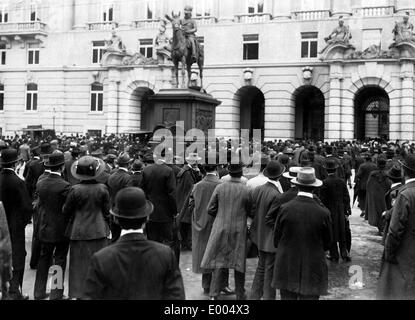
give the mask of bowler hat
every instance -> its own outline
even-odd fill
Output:
[[[386,174],[390,179],[394,181],[401,180],[403,179],[402,169],[400,166],[396,165],[394,165]]]
[[[1,151],[0,161],[0,165],[6,165],[15,163],[19,161],[20,159],[18,156],[18,151],[15,149],[5,149]]]
[[[41,156],[46,155],[48,155],[52,153],[51,145],[48,143],[42,143],[40,146],[40,154]]]
[[[56,152],[56,153],[51,154],[46,161],[45,160],[44,166],[48,168],[52,168],[62,166],[65,162],[64,154],[60,152]]]
[[[405,157],[404,161],[399,161],[400,164],[407,169],[413,172],[415,172],[415,154],[409,154]]]
[[[312,187],[317,188],[322,186],[323,184],[321,180],[317,179],[315,173],[315,169],[310,167],[306,167],[300,169],[297,175],[297,178],[294,178],[291,182],[296,185],[301,186]]]
[[[85,181],[94,180],[104,172],[106,168],[105,163],[103,160],[89,156],[85,156],[80,159],[72,164],[71,171],[72,175],[76,178],[80,180]]]
[[[231,174],[236,174],[241,173],[243,172],[243,168],[242,164],[230,164],[228,167],[228,172]]]
[[[290,167],[288,172],[283,173],[283,177],[287,178],[288,179],[292,179],[296,178],[298,173],[301,168],[302,167]]]
[[[328,171],[331,172],[333,172],[337,170],[339,166],[335,160],[333,159],[327,159],[326,162],[323,167]]]
[[[285,167],[280,163],[277,161],[273,160],[269,162],[263,173],[264,175],[265,176],[271,179],[275,179],[279,177],[284,173],[285,169]]]
[[[125,153],[123,153],[118,157],[117,162],[120,165],[128,164],[132,162],[133,160],[134,162],[134,160],[130,158],[129,154],[124,152]]]
[[[8,148],[7,143],[5,141],[1,140],[0,141],[0,150],[3,150]]]
[[[144,218],[149,216],[153,212],[154,208],[153,204],[148,200],[147,200],[144,192],[141,188],[129,187],[123,189],[117,193],[115,200],[115,208],[111,210],[111,214],[116,217],[131,220]]]

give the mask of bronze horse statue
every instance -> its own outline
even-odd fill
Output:
[[[182,88],[186,87],[185,82],[185,67],[187,70],[188,80],[187,87],[190,87],[191,81],[191,72],[192,66],[194,62],[192,58],[192,52],[190,47],[190,42],[187,40],[183,30],[181,27],[180,13],[176,16],[172,11],[172,17],[166,15],[167,20],[168,20],[172,23],[173,31],[173,42],[172,46],[171,57],[174,67],[174,72],[176,83],[177,89],[179,85],[179,64],[181,61],[182,67]],[[197,40],[195,41],[199,48],[197,49],[198,54],[196,58],[199,69],[200,78],[201,82],[201,92],[203,92],[203,79],[204,57],[204,53]]]

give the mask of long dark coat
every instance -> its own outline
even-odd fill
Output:
[[[12,246],[12,253],[13,269],[18,270],[24,270],[26,253],[25,246],[25,228],[32,216],[32,207],[31,200],[25,182],[18,177],[14,171],[3,169],[0,173],[0,199],[3,203],[6,213]]]
[[[56,243],[68,240],[65,234],[67,226],[69,221],[69,217],[64,215],[62,211],[65,202],[70,189],[70,184],[61,177],[51,173],[48,177],[38,182],[36,189],[39,197],[38,207],[39,215],[39,240],[48,243]]]
[[[311,295],[318,296],[327,294],[328,284],[328,271],[325,252],[330,249],[332,241],[330,213],[327,208],[321,205],[314,199],[298,195],[295,199],[283,205],[277,218],[276,227],[274,238],[274,244],[277,248],[273,281],[272,285],[275,289],[286,290],[303,295]]]
[[[355,189],[357,189],[358,196],[359,202],[359,207],[361,210],[365,210],[366,204],[366,192],[367,182],[372,171],[375,171],[377,168],[376,164],[370,161],[367,161],[360,165],[358,171],[356,175],[355,182],[356,182]]]
[[[251,195],[248,188],[242,183],[240,179],[231,178],[231,180],[220,185],[216,188],[213,194],[208,207],[208,213],[215,218],[212,230],[202,262],[201,267],[205,269],[218,269],[222,268],[233,269],[245,273],[246,264],[247,219],[251,214],[251,208],[252,204]]]
[[[177,176],[177,187],[176,191],[177,207],[180,213],[179,221],[183,223],[190,224],[191,222],[191,212],[185,205],[186,201],[190,194],[192,190],[194,185],[199,182],[195,173],[193,169],[186,165],[181,170]]]
[[[115,204],[115,199],[118,192],[124,188],[131,187],[133,186],[133,181],[132,177],[130,173],[124,170],[119,168],[112,172],[109,177],[107,183],[110,195],[110,198],[111,208],[113,208]]]
[[[127,234],[119,239],[116,243],[98,252],[93,255],[86,279],[83,295],[83,299],[104,300],[185,300],[185,295],[182,276],[173,251],[167,246],[151,241],[147,240],[145,236],[141,234]]]
[[[346,218],[344,217],[351,215],[350,198],[345,181],[331,174],[327,179],[323,181],[323,185],[320,190],[320,199],[324,205],[328,208],[331,214],[332,227],[332,231],[333,241],[335,242],[346,243]]]
[[[376,170],[371,173],[368,180],[366,188],[366,202],[365,211],[370,225],[380,228],[382,223],[382,214],[386,209],[385,194],[391,188],[391,183],[386,174],[383,170]]]
[[[378,284],[377,295],[378,299],[396,300],[415,299],[415,239],[414,235],[415,225],[415,182],[411,182],[403,186],[394,205],[389,229],[385,245],[385,261],[382,267]]]
[[[400,184],[393,186],[385,195],[386,210],[387,209],[385,216],[383,218],[384,222],[384,226],[382,240],[382,244],[384,245],[386,241],[386,237],[389,229],[391,217],[392,217],[393,206],[398,196],[401,189],[404,186],[401,182]]]
[[[214,191],[217,186],[222,183],[220,179],[213,175],[207,175],[203,180],[195,185],[190,195],[188,207],[192,214],[192,269],[194,273],[204,273],[209,272],[200,267],[212,229],[214,218],[208,214],[208,208],[209,202]]]
[[[265,185],[258,187],[252,191],[252,197],[253,203],[251,213],[252,211],[253,221],[251,227],[251,239],[257,246],[260,251],[271,253],[275,253],[276,249],[273,242],[273,228],[266,224],[266,216],[273,202],[281,199],[282,195],[274,184],[267,182]]]
[[[25,180],[27,188],[28,191],[32,199],[34,199],[36,189],[36,185],[40,176],[43,174],[45,169],[43,164],[40,158],[34,158],[27,163],[27,172],[25,176]]]
[[[6,215],[3,204],[0,201],[0,279],[1,277],[0,285],[2,284],[1,281],[5,282],[10,280],[11,276],[12,266],[12,250],[9,230]]]
[[[154,205],[154,210],[150,217],[150,221],[157,222],[173,222],[173,218],[179,213],[176,202],[176,180],[173,169],[165,164],[155,164],[144,168],[143,173],[142,188],[145,192],[148,198]]]

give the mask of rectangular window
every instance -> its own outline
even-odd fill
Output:
[[[301,33],[301,39],[302,37],[301,46],[301,58],[317,58],[318,54],[318,33],[316,32],[308,32],[304,33]]]
[[[151,20],[156,18],[156,9],[157,5],[155,0],[147,0],[146,3],[146,19]]]
[[[2,65],[6,65],[6,53],[7,53],[6,49],[6,45],[4,44],[0,44],[0,64]]]
[[[259,58],[259,37],[256,33],[252,35],[244,35],[243,38],[243,60],[258,60]]]
[[[250,14],[257,14],[264,13],[264,0],[247,0],[247,13]]]
[[[153,56],[153,39],[141,39],[140,42],[140,53],[147,58],[152,58]]]
[[[107,5],[104,5],[103,10],[103,22],[112,22],[114,19],[114,6],[111,4]]]
[[[194,0],[193,3],[194,13],[195,17],[208,17],[212,16],[212,0]]]
[[[7,23],[8,21],[8,11],[7,7],[3,6],[1,7],[0,8],[0,23]]]
[[[105,41],[94,41],[93,44],[93,49],[92,60],[93,64],[99,64],[102,58],[106,51],[105,50],[106,44],[105,46]]]
[[[37,109],[37,104],[38,94],[37,87],[36,85],[36,89],[32,88],[28,88],[27,90],[26,99],[26,110],[29,111],[36,111]],[[29,86],[31,86],[30,84]]]
[[[38,13],[38,9],[37,0],[36,2],[35,0],[31,2],[30,7],[30,21],[35,22],[35,21],[39,21]]]
[[[28,46],[28,64],[31,65],[38,65],[40,60],[40,53],[39,44],[32,43],[29,43]]]
[[[4,85],[0,84],[0,111],[3,111],[4,109]]]
[[[102,112],[103,110],[103,86],[99,84],[93,84],[91,90],[91,112]]]

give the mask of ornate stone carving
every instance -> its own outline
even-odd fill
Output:
[[[354,51],[347,55],[345,59],[390,59],[399,58],[399,53],[396,49],[384,50],[381,49],[380,45],[373,45],[363,51]]]
[[[394,44],[391,45],[393,46],[403,42],[415,42],[415,35],[413,32],[414,27],[412,23],[409,22],[410,15],[407,11],[402,22],[396,22],[393,30],[394,38]]]
[[[122,41],[121,37],[118,36],[115,30],[112,33],[112,37],[108,40],[106,42],[106,50],[107,52],[111,52],[126,53],[126,48]]]
[[[313,75],[313,69],[315,68],[311,67],[308,66],[302,69],[303,73],[303,78],[305,83],[310,83],[312,79]]]
[[[168,61],[166,60],[171,60],[171,39],[165,34],[166,30],[166,23],[163,19],[161,24],[160,26],[159,33],[156,38],[155,41],[155,47],[157,58],[159,64],[164,64]]]
[[[339,44],[343,45],[347,47],[351,46],[350,43],[350,39],[352,39],[352,35],[349,26],[345,26],[344,23],[343,16],[339,16],[339,23],[338,27],[335,28],[329,36],[325,38],[327,45],[320,53],[323,54],[330,47],[334,45]]]
[[[136,53],[133,55],[129,55],[125,56],[122,60],[122,65],[158,65],[158,61],[152,58],[148,58],[144,56],[140,53]]]

